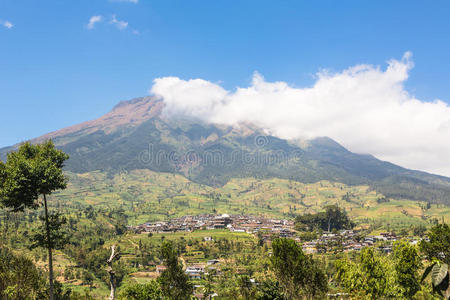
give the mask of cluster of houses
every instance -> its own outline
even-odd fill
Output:
[[[189,231],[208,229],[227,229],[234,232],[245,232],[253,234],[259,232],[263,232],[275,234],[282,237],[291,237],[295,235],[294,226],[294,221],[290,220],[267,219],[263,217],[243,215],[233,215],[223,214],[221,215],[205,214],[193,216],[189,215],[167,221],[152,222],[146,223],[136,226],[129,227],[130,230],[133,230],[138,233],[147,232],[166,232]]]
[[[166,221],[150,222],[135,226],[130,226],[129,229],[139,233],[147,232],[158,233],[184,231],[190,232],[196,230],[227,229],[233,232],[243,232],[251,234],[256,234],[264,240],[271,240],[273,236],[292,238],[302,244],[303,251],[307,253],[318,253],[331,250],[338,246],[344,251],[358,251],[367,246],[371,246],[380,241],[385,241],[384,246],[379,249],[387,253],[392,252],[392,242],[397,240],[395,234],[387,232],[378,235],[368,236],[361,238],[356,231],[350,230],[342,230],[335,233],[325,232],[318,238],[311,241],[305,241],[298,237],[295,233],[293,220],[270,219],[265,217],[245,215],[232,215],[224,214],[220,215],[208,214],[193,215],[188,215]]]
[[[217,270],[217,267],[215,265],[219,264],[221,262],[217,259],[210,259],[212,260],[208,260],[206,264],[202,263],[194,264],[186,266],[185,272],[189,277],[192,280],[200,280],[202,277],[202,275],[213,270]],[[156,271],[157,275],[160,275],[163,271],[167,269],[167,267],[163,265],[159,265],[157,266],[156,267]]]
[[[383,246],[379,249],[386,253],[392,252],[392,243],[398,239],[395,234],[387,232],[381,233],[378,235],[370,235],[363,237],[359,236],[354,230],[342,230],[336,233],[325,232],[317,239],[302,243],[302,248],[305,253],[317,253],[334,249],[332,248],[340,247],[344,252],[353,251],[360,251],[363,247],[372,246],[377,242],[384,241]],[[299,242],[303,242],[298,238],[295,239]]]

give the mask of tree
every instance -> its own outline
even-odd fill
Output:
[[[48,220],[46,221],[45,217],[40,216],[42,223],[33,234],[31,238],[33,243],[31,246],[31,248],[41,247],[55,249],[57,250],[62,248],[66,244],[68,240],[67,234],[63,227],[67,223],[67,219],[59,213],[54,213],[48,215]],[[47,238],[46,227],[48,226],[50,230],[50,239]]]
[[[49,272],[50,294],[50,299],[54,300],[53,291],[53,269],[51,229],[49,213],[47,203],[47,196],[58,190],[66,188],[67,179],[64,175],[62,170],[64,163],[68,158],[68,155],[61,151],[56,149],[53,142],[49,141],[42,144],[33,145],[27,142],[21,145],[17,151],[8,153],[6,163],[0,162],[0,201],[3,206],[10,208],[14,211],[22,211],[26,208],[36,209],[40,206],[38,200],[41,195],[44,203],[46,243],[48,251]]]
[[[121,293],[119,298],[126,300],[158,300],[162,299],[162,294],[161,289],[157,281],[153,280],[145,284],[137,284],[126,287]]]
[[[193,287],[189,280],[188,276],[183,270],[182,264],[179,261],[174,243],[171,241],[163,241],[161,248],[161,257],[165,266],[168,268],[162,272],[162,273],[158,279],[162,292],[164,296],[170,299],[189,299],[193,291]]]
[[[94,278],[91,273],[87,271],[83,271],[82,279],[83,283],[83,284],[87,284],[91,289],[92,287],[94,282]]]
[[[423,240],[420,244],[420,249],[425,255],[425,256],[431,263],[425,270],[422,277],[422,282],[431,272],[431,280],[433,292],[437,292],[446,299],[450,299],[450,274],[449,270],[450,258],[450,227],[446,224],[437,224],[431,228],[428,235],[429,241]]]
[[[21,255],[15,255],[8,249],[4,247],[0,247],[0,299],[22,300],[23,299],[36,299],[39,295],[42,296],[45,291],[45,282],[42,282],[40,273],[31,260]]]
[[[423,225],[418,225],[413,228],[413,233],[416,237],[417,236],[423,237],[425,235],[426,231],[426,227]]]
[[[214,269],[210,269],[206,275],[205,276],[205,280],[204,291],[203,295],[204,299],[211,299],[211,296],[214,292],[214,276],[216,275],[216,271]]]
[[[120,255],[118,250],[115,245],[111,245],[111,254],[107,261],[108,266],[107,269],[110,279],[110,289],[111,287],[110,295],[108,299],[110,300],[114,300],[115,298],[115,292],[117,285],[118,281],[116,277],[116,273],[113,268],[113,262],[116,260],[120,259]]]
[[[387,280],[388,276],[386,274],[383,263],[380,257],[376,251],[373,247],[367,247],[362,250],[360,260],[361,264],[361,268],[365,281],[366,290],[368,295],[372,297],[379,298],[383,297],[387,294],[386,290],[388,285]]]
[[[448,224],[437,224],[431,228],[428,234],[429,240],[430,241],[422,240],[420,244],[420,250],[424,253],[426,257],[429,261],[438,260],[447,264],[450,264],[450,228]]]
[[[325,211],[314,214],[308,214],[296,217],[296,226],[298,230],[306,229],[311,231],[316,228],[321,228],[319,229],[330,231],[334,229],[338,230],[343,229],[350,229],[355,225],[349,218],[344,210],[335,205],[332,205],[325,207]]]
[[[286,300],[286,298],[280,286],[278,281],[274,280],[266,279],[265,281],[261,282],[259,286],[258,287],[258,293],[256,297],[257,300]]]
[[[247,275],[242,275],[238,277],[237,281],[239,289],[241,295],[245,300],[254,299],[256,290],[254,288],[249,276]]]
[[[418,277],[418,272],[422,265],[420,257],[415,247],[404,241],[400,241],[394,244],[394,249],[393,253],[396,276],[396,280],[401,289],[401,292],[404,297],[409,299],[417,293],[420,289],[420,283]]]
[[[420,261],[419,257],[414,256],[414,251],[410,251],[409,245],[399,244],[394,257],[389,257],[381,254],[373,247],[367,247],[362,250],[358,260],[355,262],[348,259],[340,259],[335,262],[336,271],[336,279],[345,290],[353,294],[358,298],[382,299],[389,298],[408,298],[410,294],[417,292],[413,279],[415,274],[417,265]],[[400,266],[408,258],[414,261],[408,266]]]
[[[272,243],[273,254],[271,258],[272,267],[284,292],[288,299],[301,299],[303,293],[309,297],[316,297],[321,295],[327,291],[327,281],[326,276],[317,263],[311,256],[304,254],[301,248],[294,240],[282,238],[277,238]]]
[[[326,212],[325,210],[327,232],[328,231],[330,231],[334,229],[338,230],[343,229],[351,229],[354,225],[350,220],[347,215],[345,211],[336,205],[325,206]]]

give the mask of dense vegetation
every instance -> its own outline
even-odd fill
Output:
[[[335,205],[325,206],[325,211],[314,214],[310,214],[300,215],[296,217],[296,228],[300,230],[305,229],[309,231],[312,231],[316,229],[320,229],[329,232],[344,229],[352,229],[355,225],[349,218],[344,210]]]

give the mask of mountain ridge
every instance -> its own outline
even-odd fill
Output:
[[[178,173],[195,182],[213,186],[225,185],[230,179],[243,177],[292,179],[307,183],[328,180],[352,185],[365,184],[389,197],[423,200],[438,203],[450,204],[450,178],[404,168],[391,163],[382,161],[371,155],[353,153],[329,137],[320,137],[307,141],[301,148],[298,142],[281,139],[264,133],[264,131],[250,124],[241,124],[234,126],[207,124],[198,120],[177,118],[169,118],[163,115],[164,102],[156,97],[148,96],[119,102],[110,112],[99,118],[62,129],[31,140],[33,144],[51,138],[58,147],[70,154],[70,158],[66,166],[67,170],[78,173],[100,170],[112,175],[123,170],[146,169],[159,172]],[[15,147],[0,148],[0,158],[4,159],[6,153]]]

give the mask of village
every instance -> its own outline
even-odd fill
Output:
[[[220,215],[206,214],[199,214],[201,215],[192,216],[188,215],[178,218],[172,219],[168,221],[162,221],[142,224],[137,226],[130,226],[129,229],[138,233],[147,232],[171,232],[186,231],[190,232],[197,230],[227,229],[233,232],[245,232],[250,234],[254,234],[258,232],[269,232],[273,234],[276,234],[281,237],[293,237],[296,232],[294,229],[294,220],[285,220],[269,219],[262,217],[243,215],[232,215],[224,214]]]
[[[295,229],[295,223],[293,220],[279,219],[271,219],[259,216],[241,215],[232,215],[224,214],[220,215],[206,214],[202,214],[194,216],[188,215],[166,221],[150,222],[135,226],[129,226],[128,229],[138,233],[164,233],[184,231],[189,232],[200,230],[226,229],[232,232],[248,233],[264,241],[269,241],[275,237],[283,237],[293,239],[301,244],[304,252],[309,254],[318,253],[323,253],[334,250],[346,252],[351,251],[358,251],[367,246],[373,246],[375,243],[380,242],[380,250],[389,254],[392,250],[392,243],[397,240],[397,236],[393,233],[387,232],[383,232],[378,235],[370,235],[362,236],[357,230],[343,230],[332,232],[323,232],[314,239],[308,239],[302,238]],[[205,241],[212,238],[210,237],[205,237]],[[414,243],[418,241],[411,241]]]

